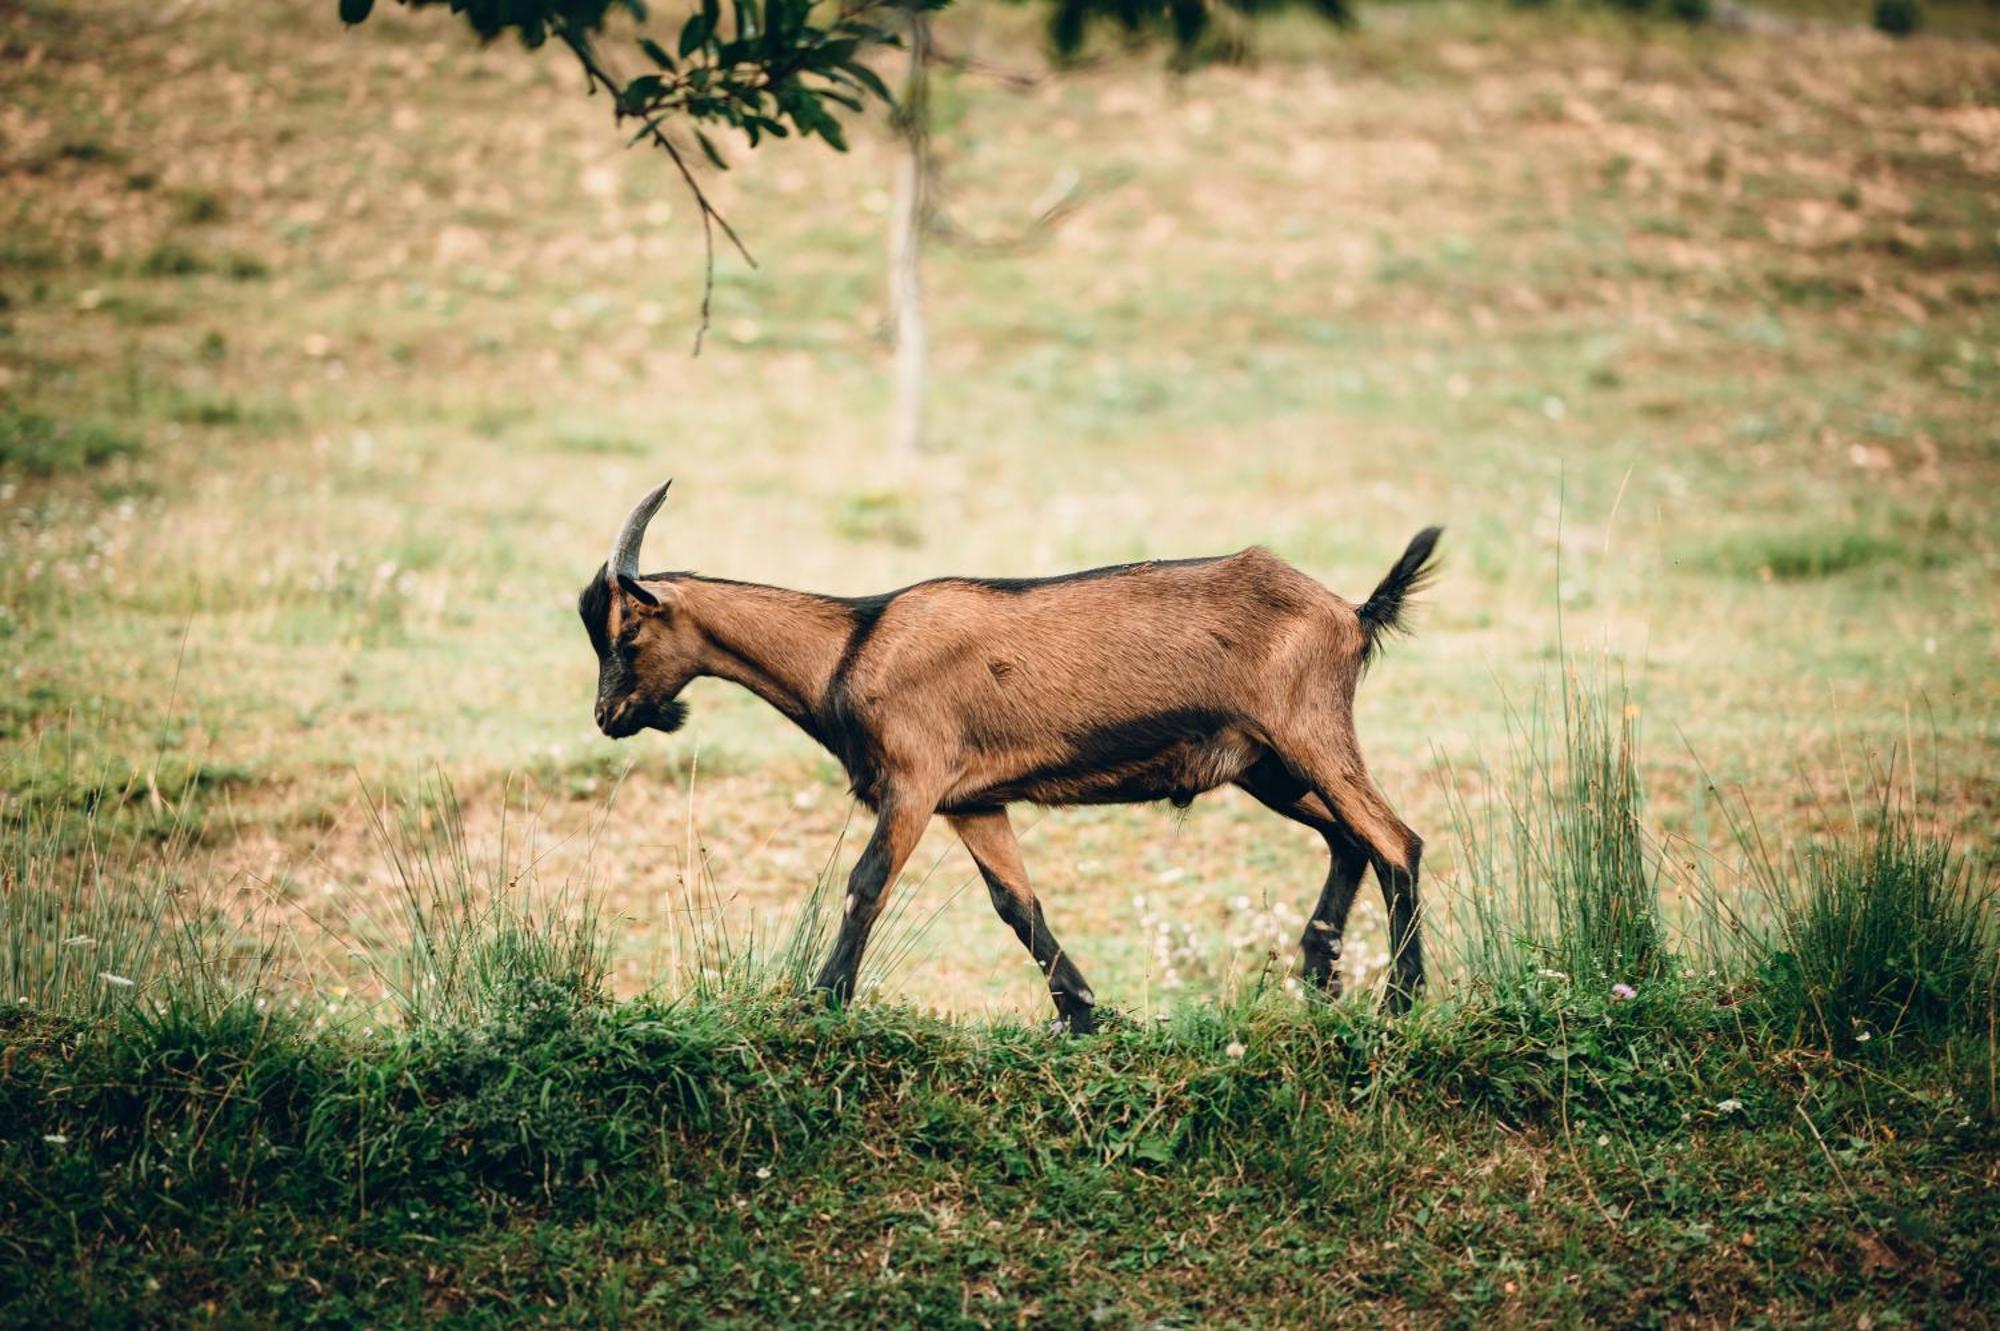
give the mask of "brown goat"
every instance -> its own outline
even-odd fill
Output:
[[[1390,1001],[1400,1011],[1423,985],[1417,889],[1421,844],[1367,777],[1351,714],[1355,688],[1381,638],[1397,629],[1405,598],[1428,580],[1438,528],[1421,531],[1377,589],[1358,608],[1259,547],[1216,558],[1141,562],[1046,579],[941,578],[870,598],[834,597],[682,573],[638,574],[639,546],[668,489],[664,483],[631,511],[607,561],[579,596],[579,611],[601,662],[595,720],[611,739],[684,724],[683,687],[700,675],[735,681],[767,701],[839,758],[877,824],[851,875],[838,939],[815,984],[841,1002],[850,998],[865,945],[891,886],[933,815],[944,814],[978,865],[996,908],[1043,970],[1061,1021],[1074,1031],[1094,1030],[1094,995],[1047,925],[1024,868],[1006,806],[1018,801],[1057,805],[1170,800],[1179,807],[1228,782],[1325,838],[1332,866],[1302,941],[1305,975],[1336,995],[1343,925],[1364,869],[1374,866],[1389,908],[1393,962]]]

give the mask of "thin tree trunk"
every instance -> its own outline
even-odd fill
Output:
[[[929,20],[926,12],[912,9],[909,16],[908,67],[898,120],[904,144],[897,168],[897,184],[890,257],[890,296],[894,317],[896,357],[896,391],[893,426],[894,447],[898,453],[913,454],[926,447],[927,362],[921,268],[930,179],[928,84],[931,55]]]

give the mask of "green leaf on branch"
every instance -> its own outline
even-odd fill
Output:
[[[693,132],[699,145],[710,162],[719,170],[729,170],[728,164],[705,133],[698,129]]]
[[[857,60],[849,60],[841,63],[838,69],[863,86],[887,104],[894,105],[895,100],[885,83],[868,65]]]
[[[632,114],[641,114],[653,100],[660,96],[665,87],[665,82],[660,75],[649,74],[637,77],[630,81],[620,93],[621,105]]]
[[[683,57],[687,57],[707,44],[713,32],[713,21],[704,13],[698,13],[690,17],[682,29],[678,45],[679,54]]]
[[[672,72],[677,68],[673,57],[653,39],[641,36],[638,40],[638,44],[648,57],[665,70]]]

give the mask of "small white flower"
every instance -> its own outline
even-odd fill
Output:
[[[767,1180],[772,1176],[772,1171],[767,1167],[759,1167],[755,1172],[756,1178],[761,1181]]]
[[[1725,1115],[1741,1111],[1742,1103],[1739,1098],[1731,1097],[1718,1102],[1715,1107],[1717,1112]]]
[[[1231,1041],[1226,1047],[1224,1052],[1230,1059],[1240,1059],[1246,1054],[1246,1048],[1241,1041]]]
[[[133,979],[108,972],[101,972],[99,978],[114,987],[123,988],[133,987],[136,983]]]
[[[1596,1139],[1596,1144],[1600,1147],[1604,1147],[1609,1145],[1611,1140],[1608,1134],[1600,1134]]]
[[[1858,1031],[1855,1038],[1858,1043],[1865,1043],[1872,1039],[1872,1032],[1865,1029]]]
[[[60,1134],[45,1134],[42,1139],[46,1144],[57,1146],[67,1145],[69,1140],[66,1135]]]

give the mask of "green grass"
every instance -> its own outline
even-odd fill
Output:
[[[1810,1318],[1834,1302],[1886,1319],[1995,1311],[1996,1201],[1974,1166],[1996,1150],[1992,1111],[1966,1101],[1949,1062],[1869,1067],[1772,1055],[1755,1044],[1720,990],[1664,985],[1637,1003],[1471,1004],[1392,1025],[1360,1008],[1258,1003],[1076,1041],[1016,1027],[969,1027],[890,1008],[808,1018],[771,1004],[527,1005],[479,1023],[368,1037],[314,1034],[297,1018],[240,1005],[200,1019],[174,1009],[91,1028],[7,1014],[0,1208],[0,1306],[9,1325],[57,1321],[402,1324],[448,1315],[472,1321],[991,1325],[1038,1318],[1057,1325],[1284,1324],[1338,1320],[1609,1322]]]
[[[115,460],[136,456],[140,451],[138,440],[114,428],[93,422],[64,421],[36,412],[19,410],[8,404],[0,404],[0,471],[14,471],[31,477],[42,478],[99,468]]]
[[[1829,578],[1877,564],[1921,569],[1938,567],[1947,556],[1931,541],[1921,553],[1915,553],[1901,540],[1844,526],[1744,538],[1721,547],[1706,555],[1711,566],[1739,577],[1774,579],[1787,582]]]
[[[1660,918],[1658,852],[1647,830],[1644,783],[1639,764],[1637,707],[1627,689],[1589,678],[1590,665],[1561,658],[1562,679],[1517,717],[1510,741],[1510,766],[1483,808],[1462,800],[1453,805],[1453,824],[1464,857],[1449,910],[1464,917],[1463,927],[1450,935],[1461,965],[1476,984],[1505,984],[1532,970],[1606,991],[1612,984],[1634,986],[1659,977],[1671,967],[1666,929]],[[1708,937],[1690,930],[1689,944]]]
[[[1766,958],[1762,994],[1780,1028],[1829,1049],[1850,1054],[1872,1040],[1934,1042],[1948,1034],[1991,1027],[2000,997],[2000,890],[1991,861],[1975,862],[1946,842],[1920,831],[1910,810],[1894,795],[1885,794],[1860,828],[1849,836],[1814,842],[1778,859],[1767,852],[1755,857],[1766,894],[1776,907],[1775,950]]]
[[[52,809],[18,798],[0,805],[0,987],[19,1012],[60,1013],[82,1021],[110,1017],[159,1002],[191,1003],[205,1011],[263,983],[270,955],[250,942],[216,904],[217,894],[192,863],[190,850],[198,829],[184,790],[149,788],[157,806],[150,821],[137,826],[101,807],[91,810]]]
[[[574,886],[542,887],[531,835],[478,846],[449,784],[429,781],[399,804],[365,791],[398,914],[349,917],[338,938],[374,989],[285,976],[282,951],[189,904],[186,884],[91,859],[84,877],[42,824],[16,813],[0,896],[0,963],[19,1000],[0,1007],[1,1326],[78,1317],[94,1323],[403,1325],[427,1320],[902,1325],[1410,1322],[1671,1323],[1687,1319],[1799,1321],[1836,1302],[1887,1323],[2000,1312],[2000,1205],[1984,1179],[2000,1158],[2000,1069],[1994,1051],[2000,899],[1983,875],[1885,799],[1880,820],[1781,857],[1745,831],[1777,913],[1770,931],[1736,916],[1728,949],[1665,925],[1630,712],[1564,661],[1564,685],[1493,789],[1476,909],[1432,994],[1407,1016],[1302,995],[1277,969],[1240,973],[1171,1018],[1107,1009],[1101,1037],[1070,1037],[1013,1022],[950,1020],[879,1000],[839,1013],[801,1000],[838,900],[838,843],[784,937],[733,934],[704,854],[680,889],[672,977],[642,999],[611,999],[608,922]],[[930,927],[904,897],[879,931],[864,991],[883,984]]]
[[[371,799],[372,826],[385,851],[396,882],[395,900],[401,911],[400,946],[386,961],[368,954],[392,1007],[410,1027],[488,1021],[554,1004],[577,1009],[599,1002],[608,991],[609,950],[604,930],[589,900],[562,888],[545,892],[509,852],[504,823],[496,856],[479,856],[469,842],[455,791],[441,779],[417,790],[392,817]]]

